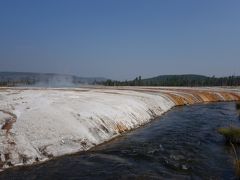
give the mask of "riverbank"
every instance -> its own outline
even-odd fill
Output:
[[[63,89],[19,88],[0,88],[0,122],[1,126],[0,135],[0,148],[1,158],[0,165],[2,169],[18,165],[30,164],[43,161],[63,155],[87,150],[120,135],[121,133],[138,127],[149,122],[153,119],[161,115],[175,106],[189,104],[193,104],[207,102],[230,101],[235,101],[240,100],[240,90],[228,88],[172,88],[126,87],[122,87],[118,89],[99,87]]]

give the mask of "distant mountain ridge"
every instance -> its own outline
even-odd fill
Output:
[[[51,87],[77,87],[84,84],[91,85],[96,85],[96,84],[108,86],[240,86],[240,76],[216,77],[215,76],[211,77],[206,76],[202,75],[191,74],[175,75],[162,75],[150,78],[142,79],[141,76],[138,77],[133,80],[127,81],[117,81],[104,78],[100,77],[80,77],[73,75],[60,74],[52,73],[42,73],[20,72],[0,72],[0,86],[28,86]]]
[[[18,85],[25,85],[46,86],[52,87],[69,86],[73,86],[83,84],[94,84],[99,82],[106,81],[106,79],[101,77],[79,77],[74,75],[70,75],[53,73],[42,73],[22,72],[0,72],[0,85],[7,85],[11,86]]]
[[[140,76],[130,81],[116,81],[108,80],[104,82],[104,85],[109,86],[239,86],[240,84],[240,76],[217,77],[214,76],[210,77],[202,75],[190,74],[185,74],[181,75],[162,75],[150,78],[142,79],[142,77]]]
[[[146,80],[166,80],[174,78],[179,78],[189,80],[196,80],[196,79],[198,80],[208,78],[208,76],[201,75],[191,74],[184,74],[180,75],[160,75],[155,77],[143,79]]]

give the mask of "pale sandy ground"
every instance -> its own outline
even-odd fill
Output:
[[[147,123],[152,119],[157,117],[177,105],[191,104],[204,102],[240,100],[240,88],[173,88],[167,87],[163,88],[151,87],[123,87],[115,88],[93,87],[86,87],[84,88],[67,89],[13,88],[0,88],[0,169],[18,165],[31,164],[35,162],[44,161],[54,157],[86,150],[94,146],[109,140],[119,135],[123,132],[140,126]]]

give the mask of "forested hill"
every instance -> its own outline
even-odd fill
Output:
[[[189,74],[186,74],[184,75],[163,75],[151,78],[146,79],[142,79],[141,76],[138,77],[133,80],[129,81],[116,81],[108,80],[104,82],[104,85],[109,86],[239,86],[240,84],[240,76],[217,77],[213,76],[213,77],[204,76],[200,75]]]

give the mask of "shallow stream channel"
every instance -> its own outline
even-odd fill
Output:
[[[234,102],[226,103],[214,103],[188,106],[176,107],[161,117],[144,126],[130,132],[125,133],[121,136],[111,141],[92,149],[87,152],[61,157],[44,163],[32,166],[11,168],[0,173],[0,179],[97,179],[236,179],[234,161],[234,155],[231,146],[225,144],[225,140],[223,136],[219,135],[217,131],[218,127],[226,127],[230,124],[240,125],[239,115]],[[237,151],[240,147],[236,147]]]

